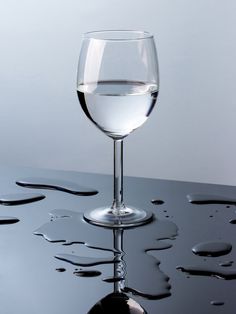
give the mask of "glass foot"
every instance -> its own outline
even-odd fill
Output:
[[[85,212],[84,215],[84,219],[88,222],[95,225],[107,227],[112,228],[124,228],[133,227],[149,223],[153,220],[153,214],[150,212],[135,208],[131,207],[125,207],[124,213],[120,215],[115,215],[112,209],[108,207],[99,208]]]

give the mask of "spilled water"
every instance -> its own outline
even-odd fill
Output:
[[[184,266],[180,265],[182,266],[177,266],[176,269],[190,274],[193,275],[209,276],[218,278],[228,280],[236,279],[236,269],[226,269],[226,268],[215,265],[216,266],[198,265],[188,265]]]
[[[224,303],[225,302],[221,301],[214,300],[210,302],[212,306],[213,305],[218,306],[224,305]]]
[[[164,204],[164,201],[160,199],[155,199],[151,200],[151,203],[155,205],[160,205]]]
[[[223,262],[219,263],[220,266],[225,267],[229,267],[233,265],[234,261],[225,261],[227,262]]]
[[[115,263],[115,260],[113,259],[107,258],[101,259],[103,258],[87,257],[79,256],[71,254],[58,254],[54,257],[56,258],[70,263],[77,266],[81,266],[88,267],[98,265],[107,264],[111,264]]]
[[[16,223],[20,221],[18,218],[14,217],[0,216],[0,225],[12,224]]]
[[[101,275],[101,272],[97,270],[82,270],[84,271],[80,270],[82,271],[74,271],[73,274],[79,277],[97,277]]]
[[[12,194],[0,195],[0,204],[2,205],[11,206],[16,205],[20,205],[34,202],[39,201],[45,198],[45,196],[41,194],[33,193],[19,193],[15,194]]]
[[[81,196],[88,196],[97,194],[98,192],[97,190],[87,187],[82,186],[74,182],[70,182],[62,180],[56,179],[43,178],[35,177],[31,177],[29,178],[21,179],[16,181],[16,184],[23,187],[30,188],[42,189],[57,190],[64,192]]]
[[[205,205],[210,204],[219,204],[232,205],[236,205],[236,199],[234,199],[222,196],[216,195],[192,194],[188,194],[187,197],[188,201],[193,204]]]
[[[232,246],[230,243],[222,242],[203,242],[195,245],[192,249],[193,253],[197,254],[195,255],[206,256],[220,256],[228,254],[232,250]]]
[[[60,268],[56,268],[56,271],[59,272],[65,272],[67,270],[65,268],[61,267]]]
[[[81,213],[65,210],[55,210],[50,213],[53,219],[36,230],[34,234],[43,236],[47,240],[51,242],[61,242],[67,245],[74,243],[81,245],[85,245],[90,248],[94,248],[113,252],[113,258],[97,258],[85,257],[72,254],[59,253],[54,257],[78,266],[89,267],[102,264],[114,264],[114,271],[109,278],[101,278],[108,283],[114,283],[117,292],[135,293],[145,298],[152,299],[158,299],[170,296],[170,290],[169,277],[161,271],[160,262],[152,256],[146,253],[153,250],[162,250],[171,248],[173,241],[177,234],[177,227],[173,222],[155,219],[150,224],[131,229],[115,229],[113,230],[94,226],[84,221]],[[143,237],[139,235],[143,233]]]

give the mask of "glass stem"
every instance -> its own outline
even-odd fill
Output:
[[[114,140],[114,195],[112,207],[113,214],[117,215],[121,215],[125,214],[125,206],[123,202],[123,141],[124,140],[120,139],[118,140]]]

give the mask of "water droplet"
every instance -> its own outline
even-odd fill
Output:
[[[231,219],[229,222],[229,223],[234,224],[236,224],[236,219]]]
[[[210,302],[212,306],[213,305],[218,306],[224,305],[224,302],[222,301],[218,301],[214,300]]]
[[[151,200],[151,203],[155,205],[160,205],[164,204],[164,201],[159,199],[155,199]]]
[[[73,274],[80,277],[96,277],[101,275],[101,272],[96,270],[85,270],[81,271],[74,271]]]
[[[0,216],[0,225],[11,224],[12,224],[16,223],[20,221],[18,218],[14,217]]]
[[[28,188],[46,189],[53,190],[57,190],[68,193],[77,195],[84,196],[94,195],[98,193],[98,191],[87,187],[82,186],[74,182],[62,181],[64,180],[56,179],[43,178],[31,177],[33,178],[28,178],[17,180],[16,183],[17,185]]]
[[[17,194],[11,194],[1,195],[0,198],[0,204],[3,205],[9,206],[16,205],[20,205],[34,202],[39,201],[45,198],[45,196],[41,194],[31,193],[19,193]]]
[[[197,254],[195,255],[206,256],[221,256],[227,254],[231,251],[232,247],[233,246],[229,243],[221,242],[203,242],[196,245],[192,248],[193,253]]]
[[[226,197],[215,195],[194,194],[193,194],[188,194],[187,197],[188,201],[193,204],[205,205],[210,204],[221,204],[236,205],[236,199],[233,199]]]
[[[65,272],[66,270],[67,269],[60,267],[62,268],[56,268],[56,271],[61,272]]]
[[[227,262],[223,262],[219,264],[220,266],[224,267],[228,267],[232,266],[233,262],[234,261],[225,261]]]

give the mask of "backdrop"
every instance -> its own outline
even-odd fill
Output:
[[[91,124],[81,110],[76,93],[76,70],[83,32],[100,29],[143,29],[154,33],[157,45],[160,73],[160,92],[157,105],[147,122],[125,140],[124,171],[126,175],[227,184],[236,185],[236,150],[235,145],[236,117],[235,98],[236,64],[235,60],[236,52],[236,0],[202,0],[92,0],[88,1],[72,0],[0,0],[0,141],[1,147],[0,164],[106,173],[112,173],[112,141]]]

